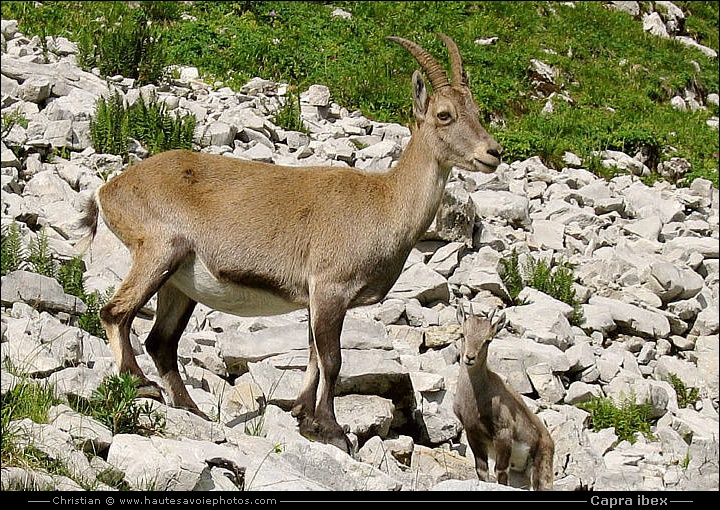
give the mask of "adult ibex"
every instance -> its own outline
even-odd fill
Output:
[[[376,303],[384,297],[399,276],[410,251],[429,226],[439,206],[452,166],[470,171],[493,172],[500,162],[501,147],[480,124],[478,108],[471,95],[456,43],[440,33],[450,54],[452,83],[437,60],[417,44],[399,37],[388,37],[408,50],[416,58],[435,90],[431,96],[419,71],[412,75],[415,123],[411,139],[396,166],[384,173],[337,167],[288,167],[180,150],[164,152],[133,166],[98,189],[83,223],[91,231],[83,244],[88,245],[94,235],[100,213],[111,231],[128,247],[133,260],[128,274],[100,315],[120,371],[136,374],[160,398],[159,388],[144,376],[133,355],[128,333],[135,315],[154,293],[158,294],[155,321],[145,345],[156,365],[172,404],[202,415],[186,390],[176,365],[178,341],[197,302],[228,313],[244,316],[279,314],[302,308],[309,309],[309,355],[303,386],[292,409],[302,435],[349,450],[349,443],[334,414],[334,388],[341,365],[340,334],[348,308]]]
[[[553,490],[553,468],[554,442],[541,419],[528,408],[520,395],[487,366],[488,346],[504,322],[504,314],[493,320],[494,310],[487,316],[466,315],[463,306],[458,304],[458,321],[462,324],[463,334],[460,366],[453,406],[454,412],[464,427],[469,445],[475,458],[476,471],[480,480],[488,481],[488,453],[492,452],[495,463],[495,475],[499,483],[508,485],[510,470],[529,475],[531,485],[534,490]]]

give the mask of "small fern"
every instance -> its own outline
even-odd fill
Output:
[[[97,152],[102,153],[119,155],[126,159],[128,155],[128,140],[130,133],[127,114],[122,96],[118,91],[114,91],[108,98],[99,98],[96,103],[94,114],[90,122],[90,134],[93,146]]]
[[[153,95],[146,100],[141,99],[129,108],[126,108],[121,94],[116,91],[109,97],[99,99],[96,104],[95,115],[91,121],[91,137],[94,148],[97,152],[121,155],[125,161],[128,157],[128,142],[130,137],[137,139],[146,147],[150,155],[173,149],[192,149],[192,145],[196,121],[193,114],[177,115],[166,112],[166,106]]]
[[[0,248],[1,254],[0,258],[1,272],[3,276],[10,272],[21,269],[26,257],[26,252],[22,243],[19,225],[14,220],[11,224],[3,226],[0,230]]]
[[[668,382],[672,385],[676,392],[677,396],[678,406],[681,408],[685,408],[693,405],[699,400],[699,392],[698,388],[688,388],[682,380],[676,374],[670,373],[667,377]]]
[[[650,439],[654,438],[651,432],[651,404],[647,402],[640,404],[636,403],[634,393],[623,399],[618,408],[612,399],[594,397],[590,401],[578,404],[580,408],[590,413],[590,428],[595,431],[607,428],[614,428],[619,440],[626,440],[633,444],[636,440],[635,435],[638,431]]]
[[[518,252],[514,248],[508,256],[501,259],[501,277],[514,304],[519,304],[517,298],[524,287],[529,286],[565,303],[573,307],[573,313],[569,322],[574,325],[581,325],[584,320],[583,313],[573,285],[575,278],[572,265],[567,262],[560,262],[554,266],[549,265],[544,259],[536,259],[529,255],[524,265],[520,263]]]
[[[299,95],[290,89],[285,97],[285,102],[275,114],[272,121],[277,125],[288,131],[296,131],[304,133],[309,133],[308,129],[302,121],[301,116],[301,109]]]
[[[33,271],[42,275],[54,278],[58,267],[58,262],[54,259],[52,250],[50,248],[46,232],[44,227],[37,236],[29,243],[27,261],[30,265]]]

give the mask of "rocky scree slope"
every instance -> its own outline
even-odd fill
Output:
[[[354,455],[300,437],[288,410],[299,388],[306,361],[306,313],[271,317],[239,318],[198,306],[179,345],[181,369],[194,400],[217,421],[207,422],[187,412],[150,402],[167,423],[161,435],[112,434],[104,425],[62,403],[51,408],[46,424],[24,419],[11,424],[23,440],[66,467],[67,477],[12,465],[2,467],[2,489],[49,488],[62,490],[109,489],[101,474],[111,472],[136,490],[515,490],[477,479],[463,430],[452,411],[460,339],[455,310],[461,300],[472,301],[476,310],[504,309],[508,320],[491,347],[489,365],[518,390],[547,426],[555,442],[555,490],[718,490],[718,190],[713,183],[698,178],[688,189],[661,182],[647,187],[631,169],[607,182],[591,173],[570,153],[562,170],[547,168],[538,158],[504,163],[494,175],[481,175],[454,170],[435,222],[411,254],[397,283],[380,304],[350,311],[343,330],[343,362],[335,401],[339,422],[348,425],[358,449]],[[282,130],[271,118],[287,97],[287,85],[254,78],[238,92],[204,83],[194,68],[177,68],[178,78],[163,86],[138,86],[123,77],[104,79],[78,68],[72,41],[52,38],[47,62],[36,39],[24,38],[13,21],[2,20],[2,114],[17,112],[29,121],[26,127],[16,124],[2,139],[2,225],[18,224],[26,245],[43,231],[59,259],[73,258],[82,199],[124,168],[120,157],[96,153],[90,144],[89,125],[97,99],[117,89],[129,104],[154,94],[173,112],[195,115],[197,150],[231,157],[290,165],[329,164],[383,172],[395,163],[411,132],[404,126],[374,122],[333,102],[328,88],[316,84],[301,94],[302,119],[309,133]],[[87,304],[63,291],[57,280],[19,269],[2,277],[2,396],[23,378],[52,386],[61,401],[88,397],[115,368],[107,343],[76,326]],[[527,286],[514,306],[501,277],[502,263],[515,250],[524,259],[574,263],[576,293],[585,322],[572,326],[573,307]],[[588,413],[576,406],[596,396],[650,403],[654,420],[650,438],[638,433],[633,443],[618,439],[614,429],[590,430]],[[86,292],[116,287],[130,266],[127,251],[102,224],[95,243],[84,259]],[[145,374],[160,381],[142,343],[153,321],[138,318],[133,325],[134,348]],[[700,393],[689,407],[680,407],[670,374]],[[643,163],[626,154],[607,154],[608,164],[634,161],[639,169]],[[148,155],[140,144],[133,143],[130,159],[136,162]]]

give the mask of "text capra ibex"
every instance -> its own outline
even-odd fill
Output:
[[[504,315],[499,315],[493,322],[494,310],[487,316],[466,315],[463,306],[458,304],[458,320],[462,325],[463,332],[461,356],[453,409],[465,429],[468,442],[474,456],[478,479],[488,481],[488,453],[495,459],[495,473],[498,483],[508,485],[510,470],[528,475],[533,490],[553,490],[553,470],[554,442],[541,419],[529,409],[519,394],[487,366],[488,346],[504,322]]]
[[[279,314],[302,308],[309,309],[309,356],[303,386],[292,409],[302,435],[349,450],[349,442],[336,419],[333,402],[334,388],[341,364],[340,335],[347,308],[379,302],[395,283],[411,250],[435,217],[451,167],[489,173],[500,164],[501,147],[480,124],[478,108],[470,93],[457,45],[448,37],[440,34],[450,54],[452,83],[437,60],[414,42],[396,37],[388,37],[408,50],[426,73],[435,92],[429,95],[420,71],[412,74],[415,125],[409,142],[396,166],[384,173],[337,167],[289,167],[180,150],[164,152],[133,166],[98,189],[83,222],[91,230],[82,245],[90,245],[100,213],[110,230],[127,246],[132,256],[132,267],[115,294],[101,310],[101,318],[120,371],[134,373],[160,399],[159,389],[144,376],[133,355],[129,333],[134,316],[153,294],[158,294],[155,322],[145,344],[156,365],[172,404],[202,415],[186,390],[176,365],[178,341],[197,302],[228,313],[244,316]]]

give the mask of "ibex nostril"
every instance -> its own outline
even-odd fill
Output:
[[[502,154],[502,150],[501,146],[496,148],[492,148],[487,150],[487,153],[492,156],[498,159],[500,159]]]

